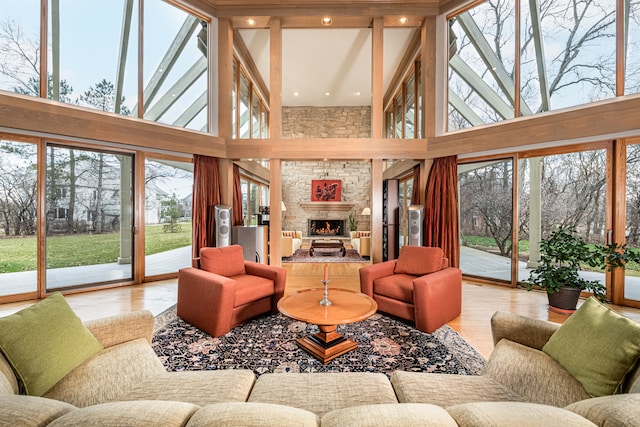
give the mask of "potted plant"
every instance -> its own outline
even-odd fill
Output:
[[[350,231],[357,231],[359,221],[356,217],[356,215],[352,212],[351,212],[348,217],[348,219]]]
[[[575,310],[582,291],[591,291],[595,297],[602,301],[607,301],[605,285],[597,281],[583,279],[578,273],[582,265],[603,268],[607,267],[607,256],[602,247],[590,248],[581,237],[576,234],[573,229],[562,227],[550,234],[549,238],[540,240],[540,264],[532,270],[525,285],[529,291],[535,286],[547,291],[549,299],[549,306],[565,310]],[[614,249],[618,245],[608,245],[610,252],[615,251],[620,262],[624,260],[625,254]]]

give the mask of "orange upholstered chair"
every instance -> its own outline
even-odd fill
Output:
[[[402,246],[398,259],[362,267],[359,271],[361,292],[371,297],[378,303],[378,310],[413,322],[418,330],[430,333],[461,314],[462,273],[460,269],[451,267],[441,248],[413,246]]]
[[[284,293],[287,271],[283,268],[243,260],[243,249],[239,244],[226,247],[216,248],[207,247],[200,250],[200,257],[194,260],[194,267],[179,269],[177,312],[178,317],[215,337],[228,333],[232,328],[257,315],[269,312],[277,313],[277,303]]]

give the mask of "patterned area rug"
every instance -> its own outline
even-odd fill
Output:
[[[343,257],[337,249],[327,249],[319,248],[314,250],[314,256],[310,256],[309,249],[299,249],[290,257],[282,257],[282,262],[295,263],[295,262],[314,263],[328,263],[351,262],[367,262],[370,260],[361,257],[355,249],[346,249],[346,255]]]
[[[174,306],[158,316],[152,346],[166,367],[171,371],[206,370],[241,368],[253,370],[257,375],[274,372],[380,372],[389,375],[395,370],[471,375],[479,374],[485,363],[485,359],[451,328],[445,325],[432,334],[423,333],[403,321],[377,313],[368,319],[354,324],[339,326],[337,331],[359,343],[358,348],[334,359],[325,365],[298,347],[295,339],[318,331],[317,326],[294,320],[279,314],[262,316],[233,329],[222,337],[214,338],[178,318]]]

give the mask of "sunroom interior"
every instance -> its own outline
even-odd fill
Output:
[[[325,8],[298,1],[295,8],[260,0],[237,2],[214,0],[92,2],[73,6],[57,0],[35,0],[9,6],[0,39],[7,52],[0,73],[0,124],[3,209],[2,240],[9,261],[0,263],[0,303],[38,298],[56,290],[72,291],[126,285],[174,277],[178,269],[191,264],[191,191],[194,155],[219,159],[222,204],[233,205],[235,165],[239,168],[244,225],[255,225],[260,207],[270,207],[270,264],[281,264],[280,231],[297,228],[317,212],[304,209],[311,179],[342,178],[344,200],[359,218],[359,229],[372,231],[371,263],[382,261],[383,181],[397,178],[403,187],[403,207],[425,203],[430,169],[436,159],[457,157],[460,265],[466,278],[517,287],[536,263],[539,240],[560,224],[575,227],[589,243],[625,242],[630,249],[640,247],[640,174],[639,81],[640,1],[598,1],[573,16],[574,0],[562,0],[547,8],[537,2],[496,5],[480,1],[383,1],[326,2]],[[589,272],[606,284],[609,298],[616,304],[640,308],[640,266],[630,266],[622,271]],[[109,248],[108,263],[88,256],[94,247]],[[95,15],[111,30],[95,30]],[[79,266],[91,266],[91,273],[71,274]],[[406,234],[400,233],[400,245],[406,244]],[[30,261],[11,266],[18,258]]]

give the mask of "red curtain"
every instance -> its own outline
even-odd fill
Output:
[[[425,223],[425,246],[439,247],[443,249],[445,256],[449,258],[450,266],[459,267],[460,255],[458,216],[458,195],[457,162],[456,156],[435,159],[429,175],[426,190]]]
[[[242,195],[241,181],[240,176],[240,170],[237,165],[233,165],[233,205],[232,209],[233,223],[234,226],[243,226],[244,224],[243,212]]]
[[[218,159],[211,157],[199,155],[194,155],[194,179],[192,209],[193,222],[192,251],[194,257],[198,257],[200,248],[215,246],[215,223],[214,206],[221,203],[221,191]]]
[[[411,198],[411,204],[416,205],[420,205],[420,166],[419,164],[414,167],[413,172],[413,182]]]

